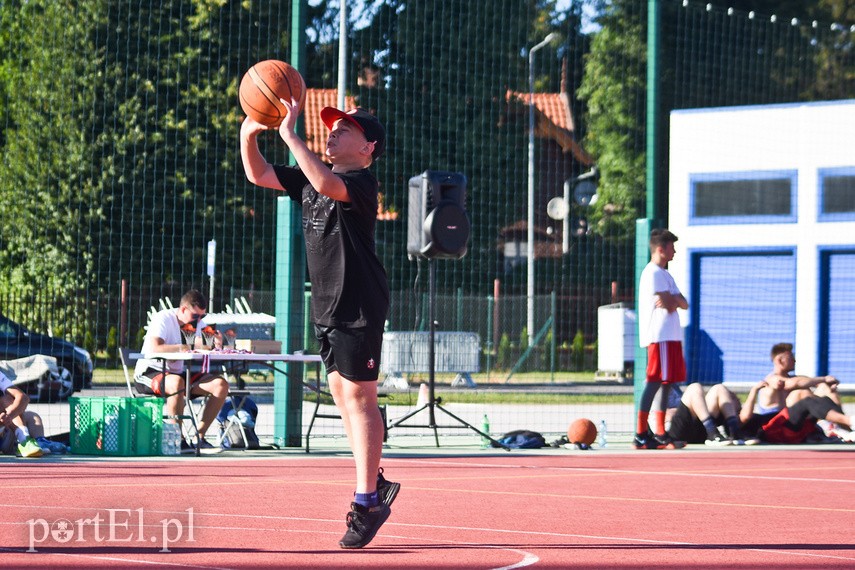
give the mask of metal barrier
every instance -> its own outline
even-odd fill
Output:
[[[385,332],[384,336],[380,371],[386,375],[384,386],[406,389],[408,385],[404,375],[410,373],[424,373],[429,371],[429,332]],[[453,386],[462,385],[472,387],[476,385],[469,374],[480,371],[480,338],[477,333],[467,332],[436,332],[434,340],[434,360],[435,372],[456,372],[457,376],[452,383]]]

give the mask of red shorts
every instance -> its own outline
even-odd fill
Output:
[[[664,341],[657,343],[651,343],[648,347],[648,361],[646,374],[647,382],[658,382],[664,384],[671,384],[684,382],[686,378],[686,368],[682,350],[682,345],[680,341]]]

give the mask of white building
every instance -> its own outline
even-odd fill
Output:
[[[792,342],[796,348],[796,373],[810,375],[830,373],[855,386],[855,100],[829,102],[677,111],[671,114],[669,229],[679,237],[676,257],[668,267],[691,305],[682,317],[686,332],[686,352],[690,378],[703,381],[752,382],[760,380],[770,369],[769,349],[777,342]]]

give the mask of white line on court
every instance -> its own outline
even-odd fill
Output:
[[[406,536],[388,535],[384,533],[379,536],[387,538],[468,546],[474,549],[492,549],[512,553],[520,556],[520,560],[510,565],[489,569],[492,570],[512,570],[533,565],[541,560],[534,554],[519,549],[464,541],[431,539],[423,536]],[[38,554],[48,554],[56,556],[68,556],[107,561],[156,565],[178,566],[203,570],[234,570],[229,568],[149,561],[132,558],[75,553],[59,553],[38,551]],[[255,526],[249,527],[194,524],[194,530],[233,531],[250,533],[254,532],[303,533],[338,535],[340,531],[327,531],[311,529],[291,529],[280,527],[267,528]],[[201,512],[194,512],[194,517],[210,516],[216,518],[224,517],[276,521],[316,522],[341,524],[341,519],[328,519],[266,515],[253,515]],[[0,504],[0,508],[26,508],[40,511],[49,509],[66,511],[75,510],[88,512],[106,510],[102,508]],[[176,514],[186,514],[186,511],[157,510],[150,509],[145,512],[165,515]],[[0,547],[0,551],[26,553],[26,548],[10,548]],[[14,526],[25,525],[27,522],[16,522],[0,521],[0,526]],[[145,524],[141,527],[162,528],[156,524]],[[402,525],[413,527],[431,527],[428,525]],[[453,528],[453,527],[433,526],[432,528]],[[385,523],[389,526],[395,523]]]
[[[188,568],[202,570],[236,570],[231,568],[185,564],[181,563],[155,561],[131,558],[124,558],[113,556],[73,553],[64,553],[44,552],[40,551],[34,554],[41,556],[57,556],[88,559],[102,561],[109,561],[119,563],[132,563],[145,565],[177,567]],[[4,552],[25,554],[26,549],[22,548],[16,548],[0,547],[0,552]]]
[[[708,544],[690,542],[650,539],[635,537],[624,537],[601,535],[590,535],[541,531],[502,529],[495,528],[387,522],[383,528],[396,527],[419,529],[445,530],[486,534],[512,534],[526,536],[540,536],[565,539],[603,540],[624,543],[632,542],[650,544],[716,548]],[[491,548],[505,550],[522,555],[524,559],[514,565],[492,570],[508,570],[528,566],[540,561],[536,555],[520,550],[465,541],[430,539],[420,535],[415,537],[392,535],[382,533],[381,537],[430,542],[452,543],[479,548]],[[330,523],[341,524],[340,519],[332,519],[270,515],[200,512],[194,511],[194,516],[226,517],[256,520]],[[754,548],[749,545],[733,549],[794,557],[808,557],[855,562],[855,557],[761,548]],[[194,528],[211,530],[256,532],[260,531],[297,533],[304,532],[335,534],[335,532],[300,529],[288,529],[280,527],[268,528],[231,526],[203,525],[195,524]],[[27,505],[0,504],[0,507],[43,509],[50,508],[57,509],[65,508],[91,511],[93,508],[77,507],[54,507]],[[166,514],[182,514],[186,511],[151,510],[146,512]]]
[[[463,462],[396,458],[384,458],[384,464],[393,463],[413,463],[420,466],[441,465],[460,467],[478,467],[528,470],[603,473],[643,475],[650,475],[658,477],[669,476],[714,478],[779,480],[789,482],[809,482],[855,484],[855,479],[835,479],[813,478],[808,477],[743,475],[719,473],[699,473],[683,471],[672,471],[668,472],[625,469],[575,467],[543,466]]]

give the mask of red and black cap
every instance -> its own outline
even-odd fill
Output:
[[[339,120],[345,120],[356,126],[365,136],[368,141],[375,143],[372,157],[375,161],[382,155],[385,149],[385,140],[386,136],[385,129],[376,117],[363,108],[358,108],[345,112],[332,107],[325,107],[320,113],[320,117],[328,129],[332,130],[335,124]]]

